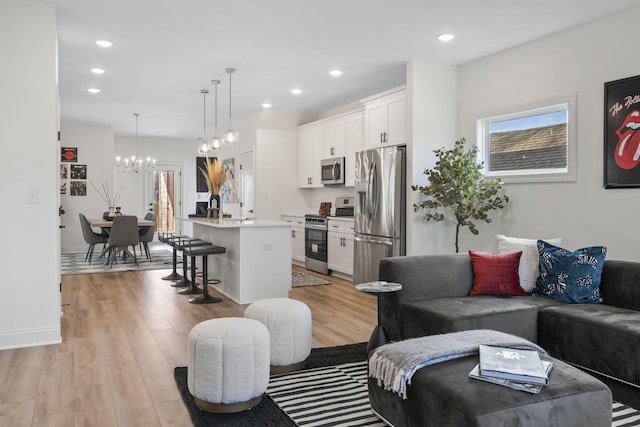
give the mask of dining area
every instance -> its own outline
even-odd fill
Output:
[[[83,238],[88,247],[84,259],[90,266],[94,260],[96,246],[103,245],[97,259],[103,259],[103,265],[112,268],[114,264],[129,262],[129,258],[139,268],[138,248],[142,257],[143,250],[147,261],[152,262],[152,254],[149,245],[153,240],[156,229],[157,215],[153,212],[149,212],[142,218],[132,215],[117,215],[111,216],[106,211],[101,218],[88,218],[83,213],[79,213],[79,217]]]

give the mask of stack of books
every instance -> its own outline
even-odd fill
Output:
[[[548,383],[548,375],[552,368],[552,362],[541,360],[537,351],[487,345],[479,345],[479,364],[468,374],[472,378],[535,394],[539,393]]]

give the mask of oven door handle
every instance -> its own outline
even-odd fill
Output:
[[[305,227],[305,228],[317,230],[327,230],[327,228],[326,226],[322,226],[310,225],[306,224]]]

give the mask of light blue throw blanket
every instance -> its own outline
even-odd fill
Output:
[[[537,345],[525,339],[512,335],[492,330],[471,330],[438,335],[433,335],[396,342],[379,347],[369,356],[369,376],[376,379],[379,386],[383,386],[385,390],[398,393],[405,400],[407,384],[411,384],[411,378],[418,369],[441,362],[478,354],[480,344],[494,345],[519,349],[531,349],[536,350],[541,354],[546,354],[546,351]]]

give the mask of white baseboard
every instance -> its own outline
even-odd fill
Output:
[[[56,327],[33,330],[8,332],[0,333],[0,350],[30,347],[55,344],[59,344],[62,342],[61,335],[61,327]]]

